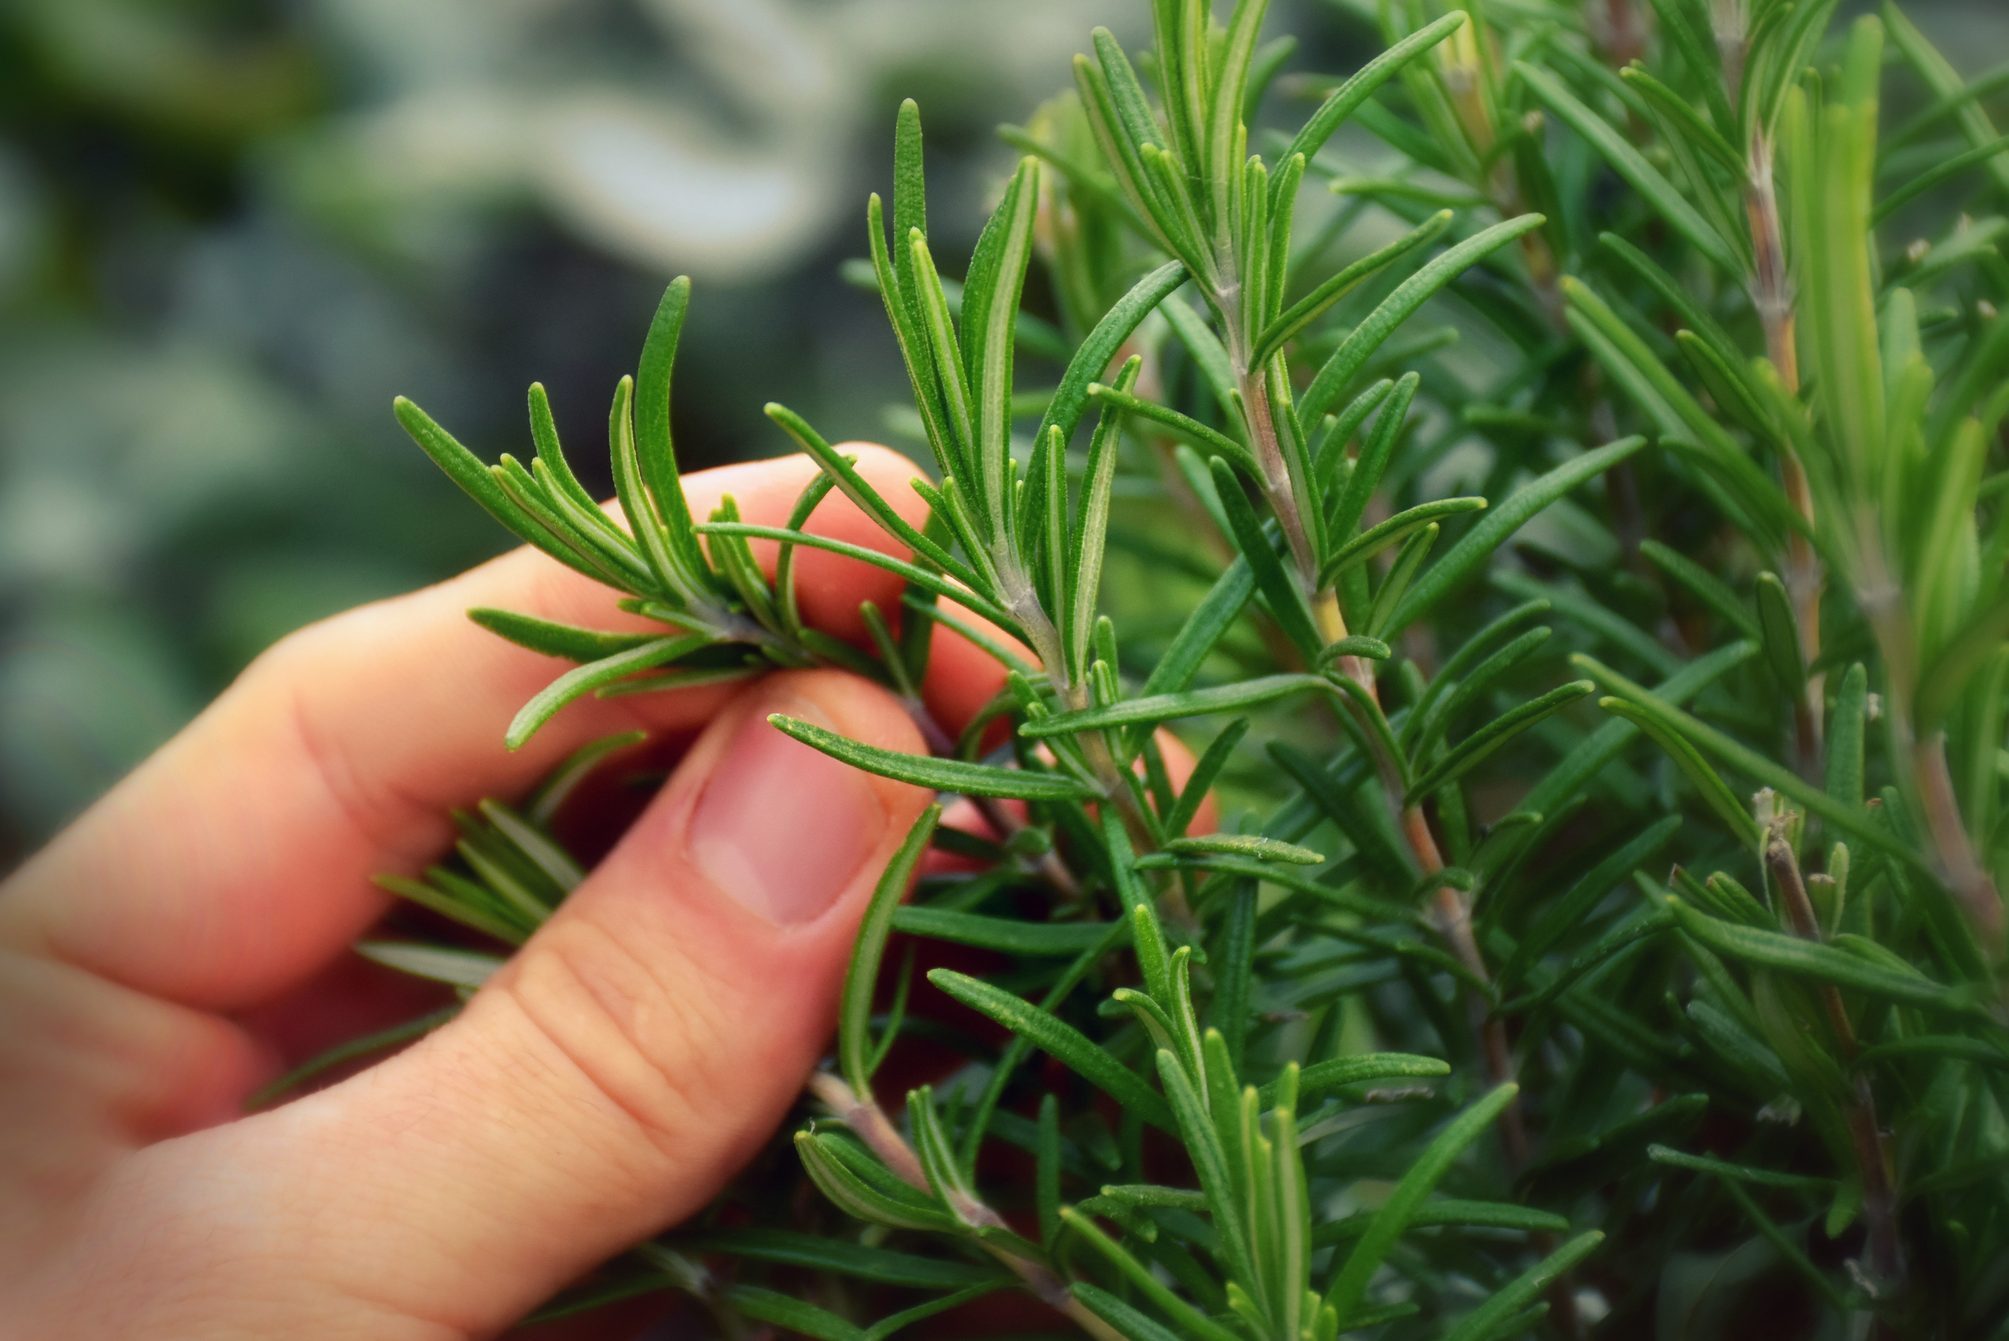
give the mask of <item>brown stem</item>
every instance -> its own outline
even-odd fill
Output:
[[[1754,126],[1748,149],[1744,201],[1753,254],[1750,284],[1754,307],[1759,315],[1768,356],[1788,397],[1797,397],[1800,390],[1794,304],[1775,186],[1772,143],[1762,126]],[[1811,666],[1821,650],[1820,600],[1825,578],[1809,539],[1815,522],[1815,508],[1805,467],[1789,443],[1779,443],[1782,486],[1792,508],[1805,524],[1807,534],[1795,531],[1788,536],[1784,578],[1805,665]],[[1715,34],[1727,93],[1733,104],[1741,100],[1742,77],[1748,55],[1748,13],[1743,0],[1719,0],[1715,15]],[[1808,673],[1794,716],[1798,771],[1810,782],[1818,782],[1821,774],[1824,693],[1821,675]]]
[[[1764,334],[1767,354],[1788,397],[1797,397],[1800,389],[1794,306],[1774,181],[1772,144],[1760,128],[1754,129],[1749,147],[1745,207],[1753,247],[1752,294]],[[1804,663],[1811,668],[1822,647],[1819,604],[1825,577],[1808,535],[1795,530],[1788,537],[1784,580],[1792,606]],[[1809,672],[1795,717],[1800,773],[1811,781],[1817,780],[1821,769],[1823,688],[1821,675]],[[1811,534],[1815,521],[1815,507],[1804,466],[1789,444],[1780,442],[1781,481],[1790,504]]]
[[[2004,913],[2001,895],[1977,855],[1962,818],[1946,758],[1944,732],[1935,732],[1927,739],[1915,742],[1911,751],[1914,782],[1920,794],[1927,826],[1949,884],[1991,960],[2000,958],[2004,931]]]
[[[828,1072],[816,1072],[809,1081],[809,1089],[902,1181],[922,1192],[935,1196],[916,1154],[873,1097],[857,1095],[842,1079]],[[1096,1341],[1123,1341],[1123,1335],[1086,1308],[1072,1293],[1067,1281],[1044,1262],[1022,1256],[990,1237],[978,1236],[973,1241],[1018,1276],[1032,1294],[1068,1318]],[[970,1229],[1007,1228],[1006,1223],[991,1207],[970,1195],[955,1198],[951,1209]]]
[[[1477,942],[1464,894],[1450,883],[1440,883],[1433,894],[1438,928],[1462,966],[1483,984],[1491,981],[1481,948]],[[1513,1080],[1515,1073],[1504,1020],[1493,1013],[1483,992],[1467,992],[1467,1009],[1482,1047],[1490,1083],[1496,1086]],[[1402,808],[1401,825],[1405,838],[1426,874],[1436,875],[1446,867],[1427,819],[1419,805]],[[1517,1169],[1525,1165],[1531,1152],[1524,1114],[1516,1097],[1502,1117],[1508,1155]]]
[[[1866,1073],[1857,1067],[1859,1044],[1839,989],[1830,982],[1817,989],[1843,1064],[1849,1069],[1851,1090],[1844,1113],[1862,1184],[1870,1276],[1880,1295],[1901,1290],[1905,1271],[1903,1248],[1897,1225],[1897,1197],[1887,1145],[1878,1122],[1873,1093]],[[1765,845],[1765,863],[1795,935],[1817,943],[1824,939],[1793,849],[1776,823]]]
[[[1377,744],[1375,763],[1387,803],[1421,869],[1428,877],[1441,873],[1446,865],[1428,819],[1420,806],[1405,804],[1399,767]],[[1490,984],[1491,976],[1473,930],[1469,908],[1461,891],[1449,883],[1439,883],[1432,894],[1437,928],[1459,962],[1478,983]],[[1468,1014],[1481,1046],[1489,1081],[1496,1086],[1513,1080],[1514,1069],[1504,1021],[1494,1014],[1483,990],[1470,990],[1466,995]],[[1508,1153],[1516,1169],[1528,1161],[1530,1146],[1524,1115],[1517,1096],[1502,1118]],[[1317,606],[1321,634],[1329,643],[1347,635],[1336,599],[1327,590]],[[1368,661],[1342,657],[1340,667],[1378,703],[1378,687]],[[1379,739],[1369,731],[1369,740]]]
[[[1229,353],[1243,399],[1253,449],[1265,477],[1265,492],[1294,560],[1298,579],[1312,606],[1320,637],[1329,645],[1348,635],[1336,593],[1318,582],[1318,558],[1312,552],[1277,435],[1267,380],[1261,369],[1250,369],[1239,323],[1229,318]],[[1441,872],[1445,865],[1429,823],[1418,807],[1405,805],[1398,763],[1377,743],[1375,761],[1388,805],[1426,876]],[[1461,963],[1479,984],[1491,982],[1462,892],[1442,882],[1433,894],[1439,929]],[[1483,989],[1467,992],[1468,1009],[1493,1085],[1513,1079],[1513,1064],[1503,1021],[1494,1016]],[[1517,1097],[1503,1118],[1508,1151],[1516,1166],[1525,1164],[1529,1151],[1524,1119]],[[1361,657],[1340,657],[1339,669],[1378,704],[1378,687],[1371,664]],[[1231,304],[1217,299],[1216,305],[1225,315],[1233,312]]]
[[[1245,367],[1246,353],[1238,336],[1231,340],[1231,355],[1238,374],[1254,450],[1264,476],[1263,487],[1267,502],[1276,516],[1299,574],[1308,575],[1315,573],[1319,562],[1312,552],[1307,528],[1299,511],[1279,442],[1267,381],[1260,370]]]
[[[1061,636],[1015,557],[1007,553],[995,556],[1001,601],[1018,621],[1033,654],[1058,697],[1069,710],[1079,711],[1091,705],[1088,687],[1074,678],[1064,655]],[[1156,850],[1149,819],[1100,733],[1082,732],[1078,740],[1107,802],[1115,806],[1139,855]],[[1183,889],[1172,883],[1162,897],[1166,915],[1186,928],[1195,923]],[[1078,894],[1079,884],[1054,854],[1040,867],[1065,895]],[[1002,807],[991,806],[981,811],[1005,834],[1022,827]],[[948,737],[936,724],[930,748],[937,748]],[[918,717],[926,734],[930,720],[922,708]]]
[[[873,1097],[859,1094],[835,1074],[818,1070],[808,1081],[809,1090],[902,1181],[922,1191],[930,1190],[918,1157]]]
[[[955,742],[919,699],[910,699],[907,703],[910,718],[916,723],[931,753],[945,758],[955,755]],[[998,836],[1007,841],[1015,834],[1029,827],[1021,817],[1002,804],[996,797],[968,797],[973,806]],[[1037,872],[1065,898],[1071,901],[1079,898],[1081,890],[1079,881],[1057,851],[1049,850],[1039,859]]]
[[[1943,880],[1965,915],[1991,964],[2001,965],[2004,955],[2004,909],[2001,894],[1979,857],[1961,813],[1946,758],[1944,732],[1918,739],[1911,714],[1917,669],[1902,595],[1868,518],[1859,519],[1861,576],[1856,600],[1871,626],[1884,662],[1888,684],[1884,707],[1890,719],[1894,759],[1908,769]]]
[[[1074,680],[1063,655],[1060,636],[1027,579],[1015,564],[1000,564],[999,579],[1006,604],[1026,632],[1033,651],[1062,702],[1073,712],[1090,707],[1089,687]],[[1148,821],[1123,774],[1099,733],[1086,731],[1077,737],[1107,800],[1116,806],[1134,843],[1142,853],[1155,848]],[[1173,912],[1188,921],[1183,896],[1175,888],[1171,893]]]
[[[1645,22],[1642,16],[1628,0],[1602,0],[1601,4],[1588,5],[1592,34],[1601,56],[1613,69],[1622,69],[1645,54],[1647,37]]]

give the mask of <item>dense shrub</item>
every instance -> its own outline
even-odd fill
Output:
[[[674,283],[611,416],[623,528],[606,523],[565,464],[540,391],[531,394],[535,463],[486,466],[408,402],[400,418],[449,476],[521,538],[604,582],[660,631],[611,635],[477,611],[498,634],[579,663],[522,712],[512,745],[584,693],[637,692],[809,663],[852,667],[914,697],[936,626],[976,641],[1010,669],[1003,694],[972,724],[927,723],[935,756],[889,755],[785,718],[776,726],[856,766],[974,800],[968,825],[921,824],[872,906],[805,1121],[705,1217],[611,1268],[603,1294],[676,1287],[699,1298],[726,1335],[884,1336],[907,1324],[962,1333],[993,1290],[1030,1292],[1025,1327],[1108,1337],[2000,1335],[2009,1311],[2009,1057],[2002,998],[2008,512],[2003,475],[2009,151],[1948,65],[1895,10],[1829,34],[1834,0],[1654,0],[1650,10],[1515,0],[1430,15],[1422,0],[1381,9],[1386,52],[1341,82],[1289,74],[1291,41],[1262,42],[1260,0],[1217,23],[1204,0],[1158,0],[1148,57],[1098,32],[1068,97],[1005,136],[1025,153],[957,285],[928,246],[919,112],[899,111],[890,204],[869,205],[870,273],[905,359],[935,479],[918,529],[800,417],[769,413],[823,468],[796,520],[834,488],[882,523],[907,596],[854,647],[801,623],[784,564],[763,572],[751,543],[843,548],[810,532],[687,515],[670,441],[670,369],[690,287]],[[485,937],[520,942],[577,876],[544,832],[570,787],[615,740],[526,803],[468,819],[462,861],[395,888]],[[365,946],[377,959],[471,987],[498,959],[450,938]],[[1198,757],[1183,780],[1165,761],[1170,722]],[[955,856],[903,895],[931,845]],[[1211,792],[1222,831],[1190,831]]]

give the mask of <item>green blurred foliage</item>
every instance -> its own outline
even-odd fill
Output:
[[[419,394],[496,451],[523,440],[523,421],[500,414],[534,377],[550,386],[564,429],[589,432],[667,276],[684,269],[706,280],[686,354],[696,395],[680,402],[680,437],[698,464],[785,449],[758,409],[779,385],[826,420],[874,433],[898,373],[874,303],[844,286],[837,262],[858,249],[852,198],[899,91],[928,90],[941,118],[968,218],[944,222],[973,236],[991,176],[1010,160],[990,128],[1040,97],[1088,17],[1122,18],[1120,1],[993,6],[893,0],[825,4],[515,0],[193,0],[23,0],[0,14],[0,477],[0,860],[38,841],[185,721],[263,646],[310,619],[443,576],[495,550],[493,531],[458,502],[389,417],[393,393]],[[985,53],[982,62],[939,60],[950,49]],[[742,64],[757,38],[767,53],[756,70]]]

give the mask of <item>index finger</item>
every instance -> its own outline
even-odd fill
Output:
[[[291,636],[255,662],[210,708],[25,867],[0,899],[0,940],[53,956],[137,989],[194,1005],[227,1009],[269,997],[307,977],[362,931],[384,907],[371,875],[415,867],[445,849],[452,833],[448,812],[490,795],[519,795],[578,745],[638,725],[663,733],[689,732],[720,710],[734,688],[718,686],[574,704],[514,755],[503,750],[503,730],[523,703],[565,668],[563,663],[507,643],[467,621],[467,608],[492,605],[560,622],[607,628],[652,627],[615,609],[615,593],[533,551],[520,549],[439,585],[346,613]],[[798,554],[796,578],[803,617],[839,637],[858,634],[860,600],[897,610],[903,580],[857,560],[804,548]],[[729,493],[750,522],[783,524],[818,467],[798,456],[702,471],[685,479],[688,501],[701,518]],[[926,694],[951,730],[998,690],[1003,670],[971,644],[938,631]],[[853,443],[861,473],[918,525],[927,507],[908,485],[914,465],[885,447]],[[848,500],[833,492],[812,513],[807,530],[891,553],[898,547]],[[756,542],[756,557],[771,573],[776,546]]]

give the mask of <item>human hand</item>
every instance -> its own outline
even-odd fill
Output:
[[[837,986],[871,887],[929,797],[919,789],[854,772],[769,728],[767,713],[782,710],[887,749],[921,750],[921,737],[900,702],[866,680],[831,671],[781,672],[757,682],[578,704],[513,756],[500,748],[505,723],[552,674],[552,663],[474,628],[462,612],[481,604],[607,627],[609,593],[533,552],[515,552],[442,585],[338,617],[284,640],[207,711],[0,889],[0,1293],[19,1336],[442,1338],[496,1333],[597,1262],[701,1207],[775,1128],[826,1044]],[[450,843],[449,809],[524,791],[570,750],[635,725],[696,739],[663,790],[585,883],[452,1023],[371,1070],[271,1111],[242,1117],[245,1097],[276,1068],[272,1039],[255,1021],[311,986],[384,908],[368,877],[422,866]],[[796,567],[804,616],[837,635],[858,634],[860,600],[897,608],[900,579],[852,561],[804,550]],[[707,471],[685,481],[698,516],[731,492],[749,521],[779,525],[815,468],[801,457]],[[964,722],[1001,684],[994,661],[940,629],[925,695],[940,721]],[[907,461],[882,447],[854,446],[862,472],[922,520]],[[884,549],[881,531],[835,493],[818,508],[809,529]]]

